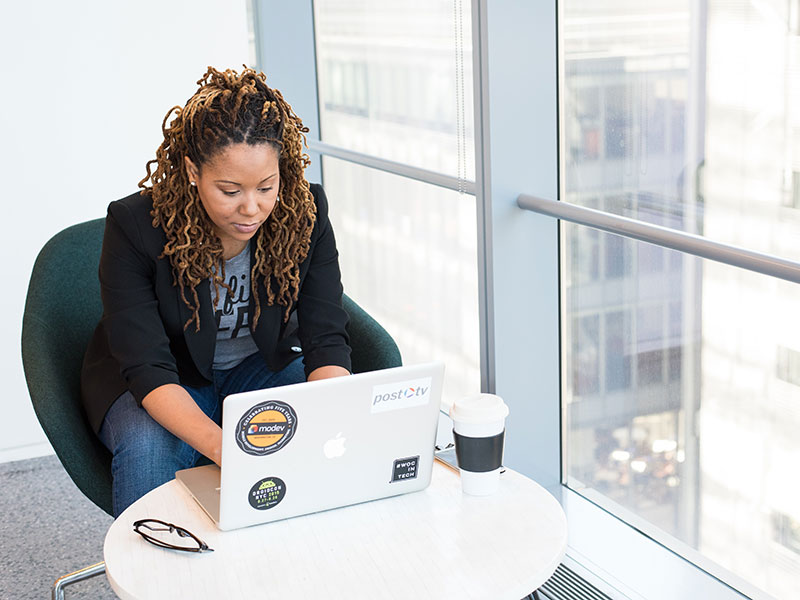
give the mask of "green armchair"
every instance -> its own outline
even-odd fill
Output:
[[[22,334],[22,356],[26,380],[36,415],[55,452],[68,474],[83,494],[107,513],[111,515],[111,455],[94,434],[88,423],[81,403],[80,372],[85,348],[102,312],[102,307],[97,273],[104,229],[104,219],[97,219],[66,228],[48,241],[39,254],[33,268],[24,311]],[[348,297],[344,295],[343,304],[350,317],[348,328],[352,350],[352,366],[355,373],[395,367],[401,365],[401,356],[393,339],[374,319]]]

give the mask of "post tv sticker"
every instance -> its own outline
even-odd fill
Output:
[[[376,413],[403,409],[428,404],[431,397],[431,384],[432,378],[428,377],[423,379],[409,380],[398,383],[378,385],[373,386],[371,402],[371,413]]]
[[[279,504],[285,496],[286,488],[284,481],[276,477],[267,477],[257,482],[251,489],[248,495],[249,504],[256,510],[267,510]]]
[[[297,426],[297,415],[291,406],[283,402],[271,400],[257,404],[245,413],[237,424],[236,435],[236,441],[238,445],[245,453],[256,456],[263,456],[276,452],[288,444],[296,432]]]

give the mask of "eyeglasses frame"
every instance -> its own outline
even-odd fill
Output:
[[[144,538],[148,542],[154,545],[165,548],[174,550],[199,553],[206,552],[213,552],[214,550],[194,534],[182,527],[158,519],[148,518],[135,521],[133,524],[133,530]],[[189,537],[199,544],[197,548],[187,548],[173,545],[162,541],[149,535],[139,529],[143,526],[148,529],[155,530],[144,525],[146,523],[156,523],[164,526],[168,529],[170,533],[176,532],[180,537]]]

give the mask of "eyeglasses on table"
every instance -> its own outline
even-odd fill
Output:
[[[134,531],[140,535],[148,542],[157,546],[174,550],[199,553],[206,552],[213,552],[212,548],[189,531],[179,526],[156,519],[142,519],[134,522],[133,527]]]

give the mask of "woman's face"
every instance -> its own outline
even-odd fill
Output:
[[[185,161],[190,181],[195,181],[200,199],[223,245],[224,257],[228,259],[240,253],[270,215],[277,201],[279,185],[279,153],[273,146],[268,144],[253,145],[238,143],[229,146],[202,165],[202,171],[186,156]]]

